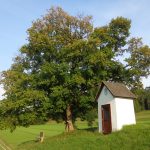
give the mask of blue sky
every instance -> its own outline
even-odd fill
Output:
[[[120,16],[126,17],[132,20],[131,35],[137,37],[142,37],[145,44],[148,44],[150,47],[150,31],[149,27],[150,23],[150,16],[149,18],[150,10],[149,8],[150,4],[150,0],[0,0],[0,72],[9,68],[12,63],[12,59],[18,54],[18,51],[21,46],[26,43],[27,35],[26,31],[31,25],[33,21],[45,14],[48,9],[52,6],[59,6],[69,13],[75,15],[81,13],[87,15],[93,15],[93,23],[95,27],[105,25],[113,18]],[[142,81],[146,87],[150,85],[150,78]],[[2,89],[0,89],[0,96],[1,98]]]

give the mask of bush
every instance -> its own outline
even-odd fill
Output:
[[[138,112],[142,111],[142,108],[138,100],[134,100],[134,106],[135,112]]]
[[[88,126],[91,127],[92,127],[95,120],[98,116],[97,115],[97,109],[93,109],[89,111],[88,111],[85,117],[86,117],[87,123],[88,121]]]

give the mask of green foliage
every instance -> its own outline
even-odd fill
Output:
[[[139,94],[138,100],[143,110],[150,110],[150,90],[148,87],[142,90],[141,91]]]
[[[130,78],[132,81],[133,82],[134,80],[134,84],[132,83],[132,89],[136,89],[142,87],[140,80],[141,80],[141,77],[147,77],[150,73],[150,48],[142,43],[142,39],[140,38],[133,38],[128,41],[129,48],[128,46],[127,52],[131,53],[130,54],[130,56],[124,60],[127,62],[126,68],[127,67],[132,78]]]
[[[94,124],[95,118],[97,118],[98,117],[97,112],[98,112],[97,109],[93,109],[89,111],[88,111],[85,116],[86,120],[87,120],[88,124],[89,127],[93,127],[93,122]]]
[[[138,100],[134,100],[134,108],[135,112],[139,112],[143,109],[142,108]]]
[[[28,30],[28,43],[21,48],[10,69],[2,73],[2,78],[1,83],[4,86],[6,99],[0,106],[0,122],[6,123],[5,128],[9,127],[13,130],[17,126],[28,126],[38,121],[36,120],[46,121],[50,118],[58,121],[61,120],[67,121],[68,117],[71,121],[75,121],[77,117],[84,118],[85,114],[91,110],[96,106],[95,97],[97,90],[97,85],[104,80],[123,82],[135,90],[141,86],[140,78],[149,74],[149,47],[144,45],[136,46],[140,44],[140,40],[134,39],[128,41],[129,35],[129,30],[131,25],[131,21],[122,17],[113,18],[108,25],[101,27],[93,28],[92,23],[91,16],[72,16],[67,13],[61,8],[57,7],[58,8],[51,8],[46,15],[40,19],[36,20]],[[122,56],[126,51],[131,57],[125,59],[127,66],[126,66],[117,59],[118,55]],[[70,107],[70,117],[67,116],[67,107]],[[124,47],[128,47],[125,52]]]

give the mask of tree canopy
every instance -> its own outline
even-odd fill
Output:
[[[19,53],[15,58],[13,63],[10,69],[3,71],[1,83],[4,86],[6,99],[2,101],[0,108],[0,121],[3,122],[0,128],[7,127],[13,129],[17,126],[27,126],[34,123],[36,121],[46,121],[49,119],[60,120],[64,120],[68,131],[74,130],[73,123],[77,117],[85,118],[85,114],[92,109],[95,108],[95,96],[99,83],[104,80],[109,81],[114,81],[123,82],[131,88],[136,88],[142,85],[141,82],[141,77],[149,76],[150,70],[150,48],[146,45],[143,44],[140,38],[130,38],[130,32],[131,22],[128,18],[118,17],[111,20],[109,24],[101,27],[94,28],[92,24],[92,16],[72,16],[59,7],[49,9],[46,15],[34,22],[28,30],[28,42],[20,48]],[[123,64],[121,60],[124,55],[127,56]]]

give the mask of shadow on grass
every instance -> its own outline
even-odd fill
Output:
[[[78,129],[76,130],[83,131],[94,132],[98,132],[98,127],[89,127],[91,128]]]
[[[20,144],[19,145],[31,143],[37,143],[37,141],[35,140],[31,140],[23,142]]]

